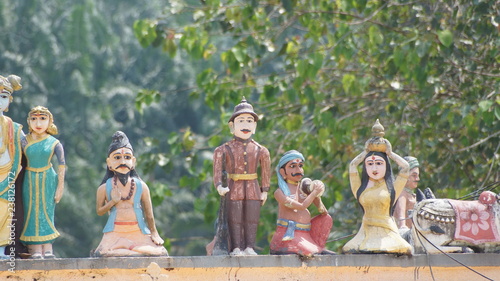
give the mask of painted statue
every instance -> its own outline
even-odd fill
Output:
[[[15,210],[15,181],[21,169],[21,158],[22,154],[21,143],[21,139],[24,135],[20,124],[14,122],[8,117],[4,115],[13,99],[12,94],[22,88],[20,81],[20,77],[13,75],[6,77],[0,76],[0,129],[2,133],[0,137],[0,259],[4,259],[10,256],[5,254],[5,246],[14,246],[11,244],[15,243],[11,234],[14,233],[15,225],[11,224]]]
[[[332,218],[328,213],[321,199],[321,197],[325,190],[325,186],[321,181],[317,180],[312,181],[308,178],[304,178],[304,158],[302,154],[294,149],[285,153],[280,160],[276,168],[279,188],[275,191],[274,196],[278,203],[278,218],[276,231],[271,240],[270,249],[271,254],[298,254],[302,256],[311,256],[317,254],[334,254],[334,252],[325,249],[326,242],[328,238],[333,222]],[[312,203],[317,207],[320,214],[312,218],[308,208]]]
[[[59,134],[51,113],[47,108],[40,106],[32,108],[28,115],[28,119],[29,133],[22,140],[22,145],[23,151],[27,159],[27,165],[23,184],[24,226],[20,238],[21,242],[27,246],[31,258],[38,259],[45,258],[47,259],[55,257],[53,253],[52,244],[56,238],[61,234],[55,229],[54,218],[55,205],[61,200],[64,191],[65,165],[64,149],[62,145],[53,135]],[[53,169],[51,161],[54,154],[58,160],[57,174]]]
[[[491,191],[483,191],[477,200],[470,201],[449,199],[425,199],[416,203],[412,216],[414,224],[412,231],[412,240],[414,244],[415,253],[430,253],[432,254],[444,252],[450,253],[453,252],[480,252],[500,253],[500,194],[496,194]]]
[[[112,137],[112,141],[108,150],[108,156],[106,161],[107,169],[105,176],[97,191],[96,199],[96,211],[99,216],[109,213],[108,219],[103,231],[103,238],[93,254],[95,256],[111,257],[116,256],[168,256],[168,252],[163,246],[164,240],[160,237],[156,228],[149,188],[140,178],[135,169],[136,161],[133,149],[126,135],[118,130]]]
[[[349,167],[349,173],[351,190],[363,210],[363,217],[361,226],[355,237],[346,243],[343,248],[343,252],[348,254],[363,253],[389,253],[407,255],[412,255],[412,246],[399,235],[397,226],[392,215],[396,200],[403,190],[408,178],[409,170],[409,164],[401,157],[392,151],[392,147],[389,141],[383,138],[385,130],[378,120],[372,128],[374,136],[365,143],[365,150],[352,160]],[[389,158],[396,162],[401,169],[394,181]],[[357,166],[363,162],[362,174],[359,178]]]
[[[228,250],[231,255],[258,255],[255,251],[256,235],[260,214],[260,209],[267,199],[267,193],[270,187],[270,155],[268,149],[251,139],[256,130],[258,115],[253,111],[253,107],[243,97],[242,102],[235,106],[234,111],[228,122],[231,131],[234,136],[232,140],[216,148],[213,157],[213,182],[219,194],[225,197],[225,209],[227,216],[227,220],[230,244]],[[261,172],[261,184],[259,185],[257,172],[259,164]],[[223,186],[223,177],[227,173],[227,187]]]
[[[410,170],[408,180],[396,203],[394,211],[394,217],[400,231],[404,231],[410,229],[412,225],[411,217],[416,200],[416,196],[415,191],[417,188],[420,178],[419,179],[420,172],[419,168],[420,166],[418,161],[415,157],[409,156],[403,157],[409,164],[409,168]]]

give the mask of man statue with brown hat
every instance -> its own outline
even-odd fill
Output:
[[[257,126],[258,116],[254,111],[252,105],[243,97],[242,101],[234,107],[234,112],[229,120],[228,124],[233,135],[233,139],[215,149],[213,159],[213,182],[219,194],[226,197],[224,209],[226,210],[230,244],[228,248],[231,255],[258,255],[255,251],[256,235],[260,214],[260,207],[265,203],[269,189],[271,172],[270,161],[270,154],[267,148],[257,143],[252,138]],[[257,172],[259,164],[261,171],[261,183],[259,184]],[[223,177],[227,172],[227,187],[223,183]]]

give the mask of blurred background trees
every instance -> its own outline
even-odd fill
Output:
[[[211,182],[211,156],[213,149],[231,137],[226,124],[234,106],[245,96],[261,116],[255,139],[270,150],[273,164],[289,149],[299,149],[306,157],[306,176],[324,181],[328,188],[324,200],[335,220],[328,248],[338,250],[347,240],[338,238],[356,232],[362,215],[350,191],[346,166],[371,135],[371,127],[378,117],[386,129],[386,135],[399,155],[415,155],[421,162],[421,187],[431,187],[438,197],[459,198],[500,181],[499,159],[500,137],[500,60],[499,41],[500,5],[494,1],[377,1],[331,0],[205,1],[155,0],[140,4],[135,1],[73,1],[64,5],[58,0],[6,1],[0,2],[0,75],[16,74],[22,77],[24,89],[15,94],[8,116],[26,127],[26,113],[35,105],[46,105],[54,115],[67,156],[68,169],[65,195],[56,210],[56,224],[62,235],[55,243],[56,255],[63,257],[85,257],[100,241],[105,218],[95,215],[95,192],[104,174],[107,148],[114,130],[122,130],[128,135],[137,154],[139,174],[152,188],[157,224],[171,255],[204,255],[204,246],[214,236],[213,224],[218,206],[218,196]],[[262,253],[268,253],[268,241],[273,233],[277,207],[271,195],[262,212],[258,246]],[[273,176],[271,193],[278,186]]]

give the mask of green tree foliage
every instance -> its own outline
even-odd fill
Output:
[[[182,151],[189,155],[183,163],[190,175],[179,180],[181,186],[210,185],[210,152],[230,136],[225,124],[234,105],[245,95],[262,117],[255,139],[270,149],[273,163],[288,149],[298,149],[307,157],[306,174],[313,178],[322,178],[328,187],[325,200],[336,220],[331,237],[337,237],[357,231],[361,216],[349,188],[347,165],[363,146],[377,117],[386,128],[386,138],[392,142],[394,151],[401,155],[415,155],[421,162],[421,187],[431,187],[439,197],[456,198],[500,180],[499,158],[500,138],[500,61],[499,40],[500,6],[494,1],[416,1],[302,0],[226,1],[215,0],[193,1],[173,0],[156,19],[146,18],[135,21],[134,32],[141,45],[159,47],[174,59],[186,53],[194,64],[204,60],[206,67],[196,76],[196,88],[189,90],[193,102],[203,101],[214,112],[219,114],[218,119],[200,118],[206,129],[197,134],[189,130],[169,136],[171,142],[182,141],[164,156],[167,160]],[[272,198],[263,210],[259,234],[263,241],[273,233],[276,208]],[[211,197],[200,199],[197,209],[204,210],[206,221],[213,221],[217,206],[217,197],[211,186]],[[329,246],[336,248],[346,241],[338,241]]]

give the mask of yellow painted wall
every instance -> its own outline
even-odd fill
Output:
[[[8,271],[0,271],[0,280],[74,281],[99,280],[133,281],[140,280],[167,280],[171,281],[182,280],[210,281],[215,280],[306,280],[349,280],[372,281],[404,280],[450,280],[454,281],[487,280],[464,267],[432,267],[433,278],[429,267],[381,267],[361,266],[357,267],[349,266],[324,266],[318,267],[312,266],[290,267],[216,267],[204,268],[200,267],[190,268],[183,267],[166,269],[161,267],[155,262],[151,262],[146,268],[124,269],[86,269],[18,270],[13,273]],[[474,267],[475,270],[490,278],[500,278],[500,267],[494,266]]]

